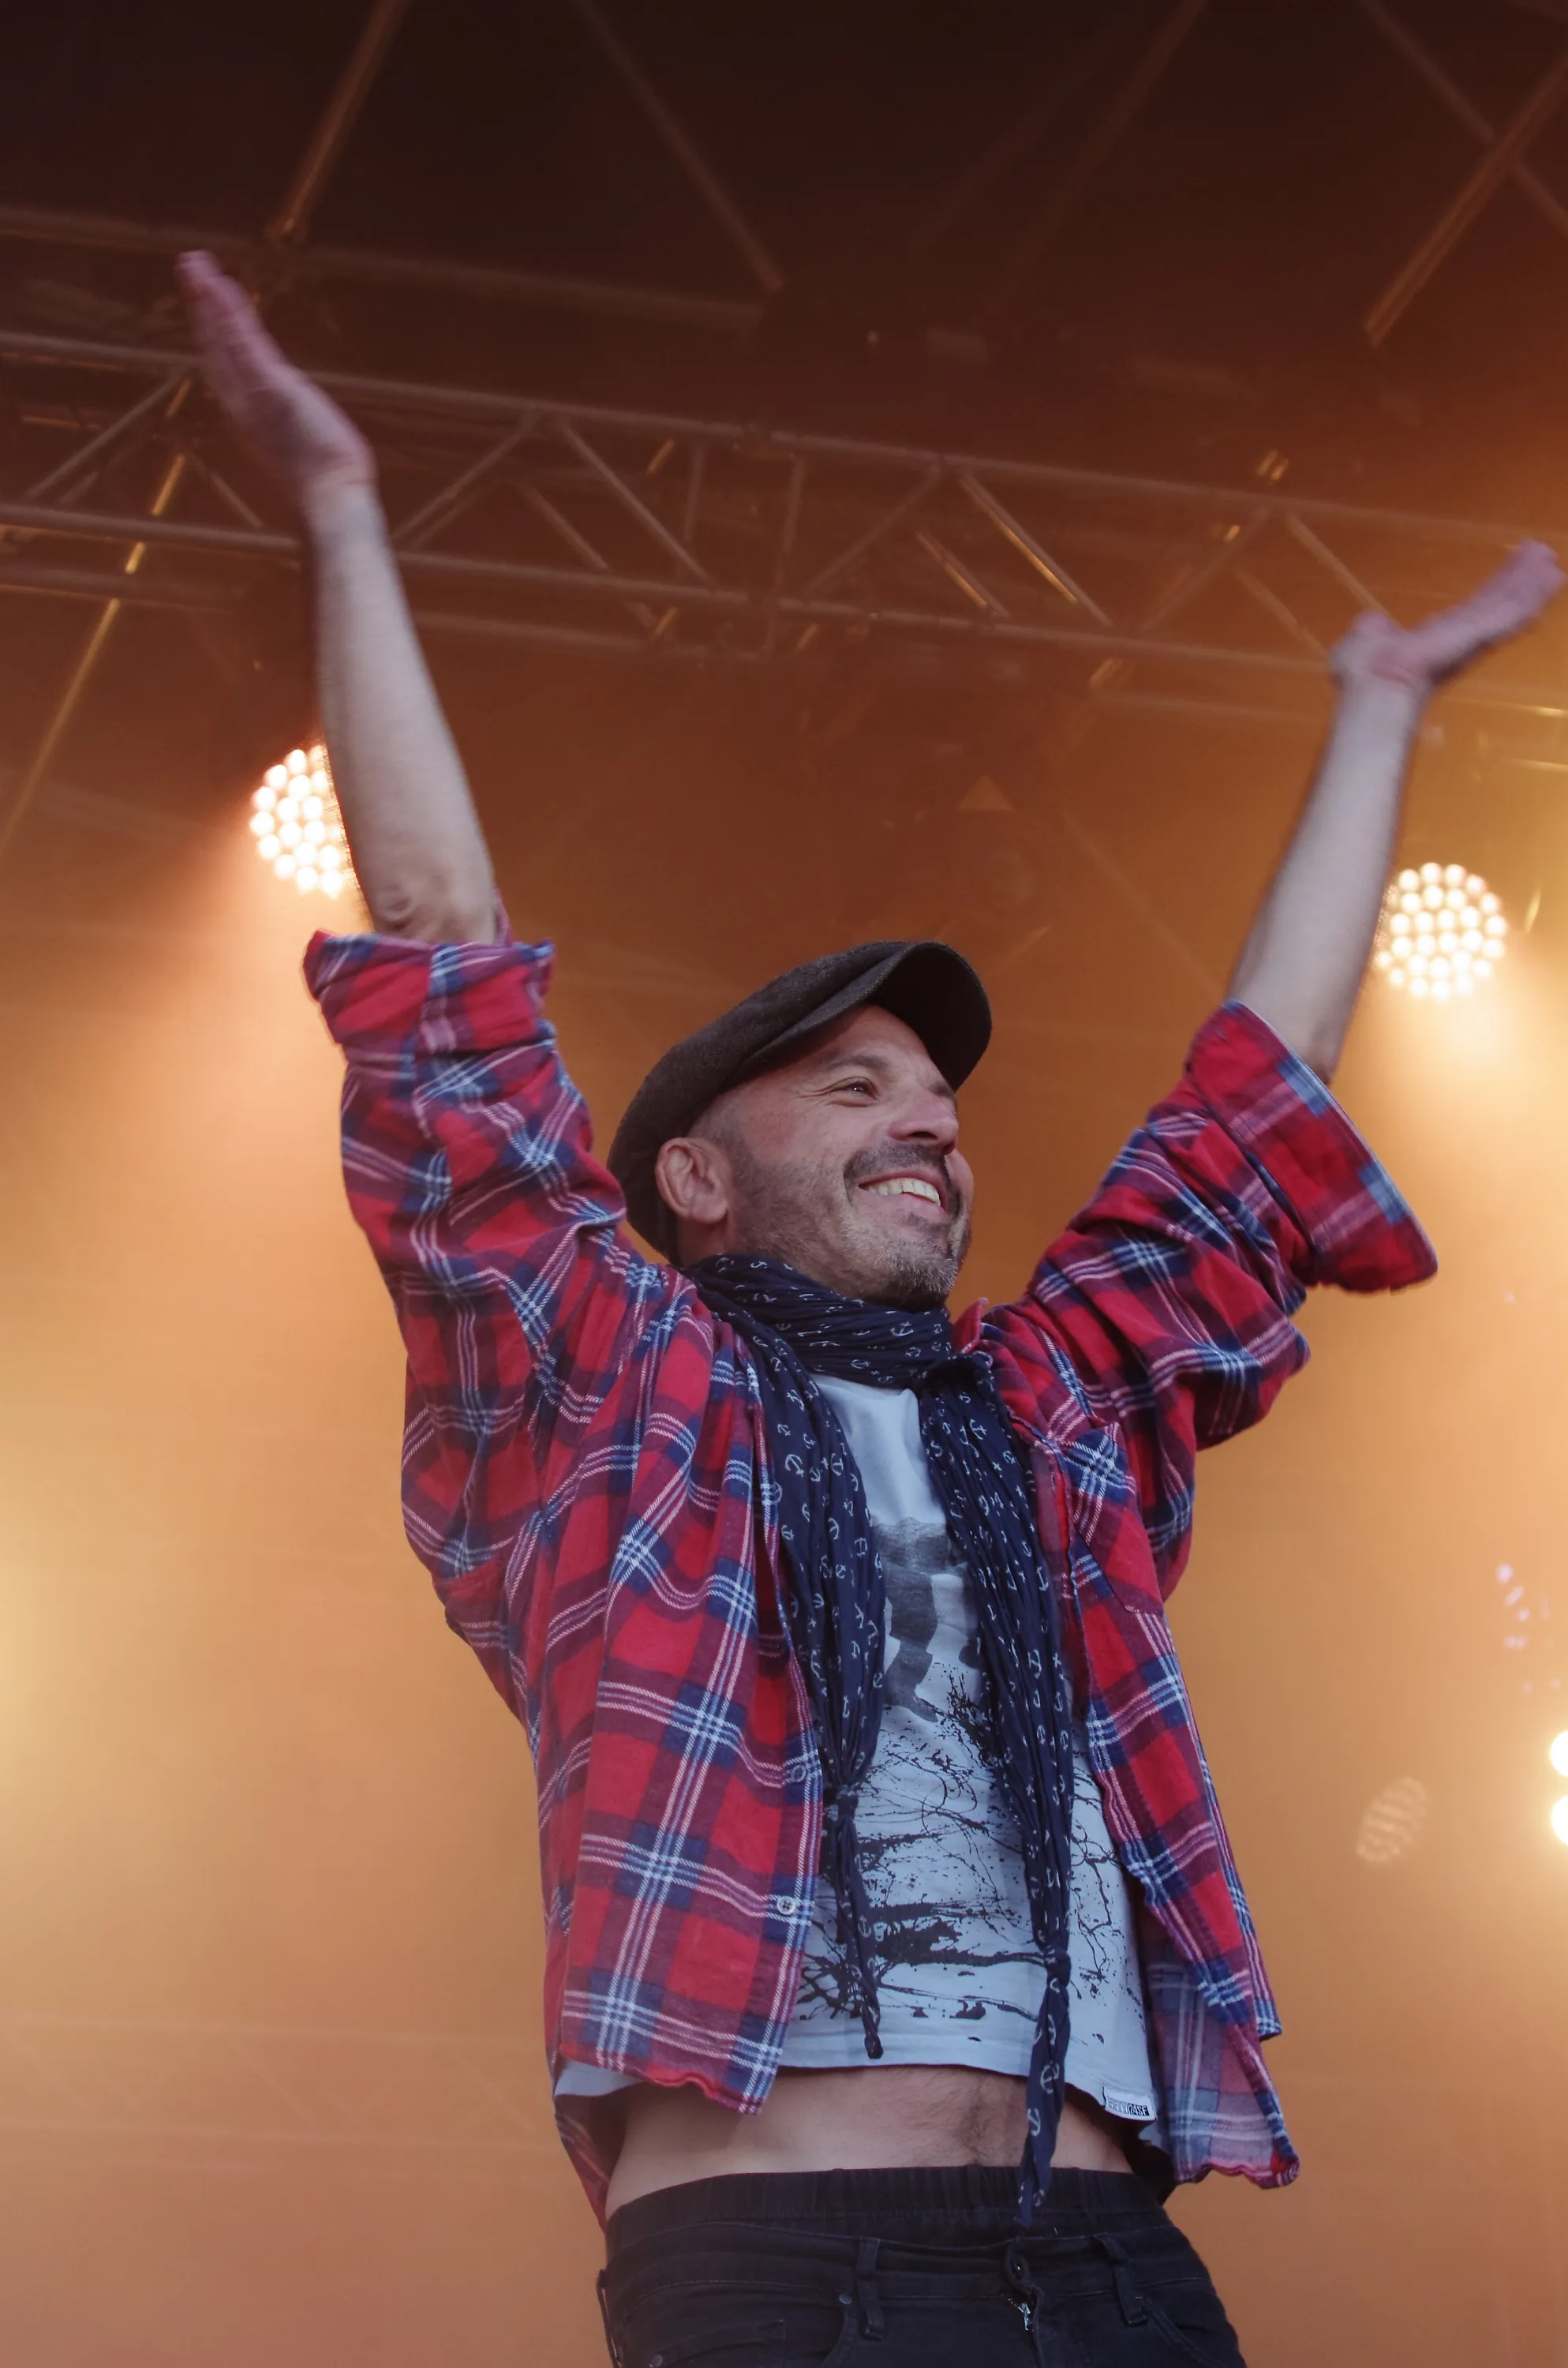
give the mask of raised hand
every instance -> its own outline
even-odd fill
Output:
[[[1396,841],[1403,788],[1424,701],[1437,684],[1533,621],[1563,584],[1554,556],[1544,545],[1525,543],[1470,598],[1409,630],[1379,613],[1360,617],[1331,655],[1340,693],[1336,715],[1301,818],[1242,953],[1230,988],[1326,1079],[1335,1068],[1367,964]]]
[[[433,942],[493,940],[497,929],[494,880],[460,761],[426,666],[376,496],[374,459],[364,438],[332,400],[288,360],[256,315],[244,290],[202,252],[181,256],[179,274],[205,374],[233,427],[281,478],[301,513],[310,541],[320,706],[358,880],[377,929]]]
[[[245,291],[206,252],[191,251],[179,257],[178,274],[205,375],[222,409],[238,432],[280,477],[308,523],[313,523],[343,495],[375,487],[374,458],[364,438],[335,403],[287,359],[257,316]]]
[[[1463,601],[1412,628],[1403,628],[1380,611],[1359,616],[1330,655],[1335,679],[1346,689],[1360,681],[1382,680],[1424,693],[1455,674],[1485,651],[1512,637],[1534,621],[1562,587],[1565,579],[1551,549],[1533,541],[1520,545],[1491,577]]]

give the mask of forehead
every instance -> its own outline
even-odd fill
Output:
[[[834,1020],[807,1040],[792,1058],[767,1074],[778,1077],[809,1079],[829,1071],[847,1060],[858,1061],[888,1076],[906,1077],[951,1099],[951,1092],[918,1034],[905,1022],[879,1006],[869,1004]]]

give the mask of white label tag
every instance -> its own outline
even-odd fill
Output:
[[[1155,2108],[1153,2100],[1143,2094],[1121,2091],[1107,2086],[1102,2092],[1105,2110],[1113,2116],[1141,2122],[1155,2119]]]

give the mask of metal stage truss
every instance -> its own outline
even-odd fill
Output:
[[[653,663],[798,669],[869,655],[925,674],[956,671],[1188,720],[1318,720],[1324,651],[1356,609],[1374,602],[1413,615],[1462,588],[1524,529],[1286,495],[1266,461],[1256,484],[1221,487],[874,441],[534,395],[324,375],[373,437],[415,607],[426,630]],[[0,817],[1,855],[51,767],[118,622],[131,609],[237,615],[229,629],[243,655],[269,583],[286,592],[301,564],[290,524],[234,459],[171,335],[168,291],[148,310],[119,304],[126,342],[110,346],[17,327],[0,333],[0,384],[9,400],[0,477],[0,591],[97,606],[78,655]],[[408,16],[411,0],[373,0],[286,188],[253,236],[20,204],[0,207],[0,245],[86,272],[89,320],[95,271],[206,244],[246,279],[261,303],[339,285],[578,314],[733,345],[757,331],[791,279],[743,191],[725,182],[611,6],[562,0],[592,50],[742,269],[740,292],[330,245],[312,237],[318,208]],[[926,347],[982,362],[1178,59],[1205,77],[1221,69],[1231,19],[1205,0],[1154,0],[1116,14],[1007,120],[907,233],[910,268],[941,246],[1010,171],[1083,110],[1042,203],[981,270],[963,325],[925,331]],[[1568,97],[1568,47],[1560,46],[1500,122],[1454,82],[1399,0],[1351,0],[1369,48],[1389,54],[1480,149],[1471,172],[1363,316],[1368,341],[1383,341],[1506,185],[1566,238],[1568,211],[1530,163],[1535,143]],[[1512,753],[1558,768],[1568,757],[1555,626],[1454,693],[1454,704],[1508,722]],[[1562,16],[1560,0],[1525,0],[1537,16]]]
[[[426,632],[646,663],[799,672],[868,663],[1074,697],[1078,722],[1111,709],[1187,723],[1319,723],[1324,651],[1358,607],[1417,615],[1466,586],[1525,529],[1287,495],[1277,454],[1251,484],[1216,486],[831,435],[538,395],[323,373],[372,437],[416,614]],[[269,304],[343,287],[597,318],[607,335],[685,336],[710,354],[753,339],[800,276],[644,63],[617,0],[564,0],[597,63],[643,120],[659,169],[679,177],[741,269],[738,290],[583,274],[321,243],[312,234],[321,203],[410,13],[410,0],[373,0],[278,200],[251,235],[25,204],[0,205],[0,246],[86,279],[70,326],[119,318],[116,345],[22,326],[0,330],[0,389],[8,400],[0,455],[0,593],[92,604],[86,633],[0,812],[1,859],[55,760],[127,611],[185,611],[224,666],[255,658],[259,626],[273,637],[302,564],[290,522],[232,450],[172,336],[172,290],[149,298],[137,261],[208,245]],[[908,229],[903,257],[917,313],[925,266],[1024,160],[1062,146],[1036,211],[1011,222],[952,327],[923,330],[925,352],[983,365],[1003,347],[1048,256],[1075,229],[1115,155],[1164,93],[1176,61],[1203,80],[1221,71],[1234,19],[1205,0],[1136,0],[1058,64]],[[1402,0],[1350,0],[1365,43],[1401,67],[1480,153],[1438,218],[1362,313],[1365,339],[1381,345],[1506,187],[1566,239],[1568,209],[1531,163],[1540,139],[1568,99],[1568,46],[1555,44],[1509,112],[1487,113],[1449,74]],[[1568,771],[1568,702],[1557,687],[1568,631],[1556,622],[1452,693],[1448,709],[1529,766]],[[1563,17],[1562,0],[1521,0],[1537,17]],[[131,292],[105,304],[100,273]]]
[[[1267,482],[1226,487],[588,404],[551,397],[328,373],[320,378],[374,441],[403,570],[426,630],[663,663],[788,666],[875,643],[919,669],[968,661],[1002,681],[1044,679],[1098,693],[1139,694],[1299,712],[1323,677],[1325,649],[1358,609],[1421,609],[1462,588],[1530,529],[1288,495]],[[300,575],[300,544],[203,400],[186,401],[195,366],[186,353],[0,329],[0,359],[27,457],[0,502],[0,588],[17,593],[187,611],[233,612]],[[1469,706],[1508,716],[1556,753],[1568,705],[1539,643],[1456,694]],[[152,489],[145,507],[127,507],[121,488],[133,472]]]

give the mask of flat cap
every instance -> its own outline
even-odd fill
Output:
[[[663,1054],[641,1085],[620,1121],[607,1163],[625,1193],[630,1221],[657,1249],[674,1255],[674,1221],[658,1190],[654,1165],[663,1144],[685,1133],[719,1095],[778,1062],[819,1028],[865,1005],[875,1004],[905,1022],[917,1034],[948,1083],[956,1089],[975,1067],[989,1042],[993,1021],[985,991],[975,971],[954,949],[938,941],[881,940],[820,957],[782,973]]]

